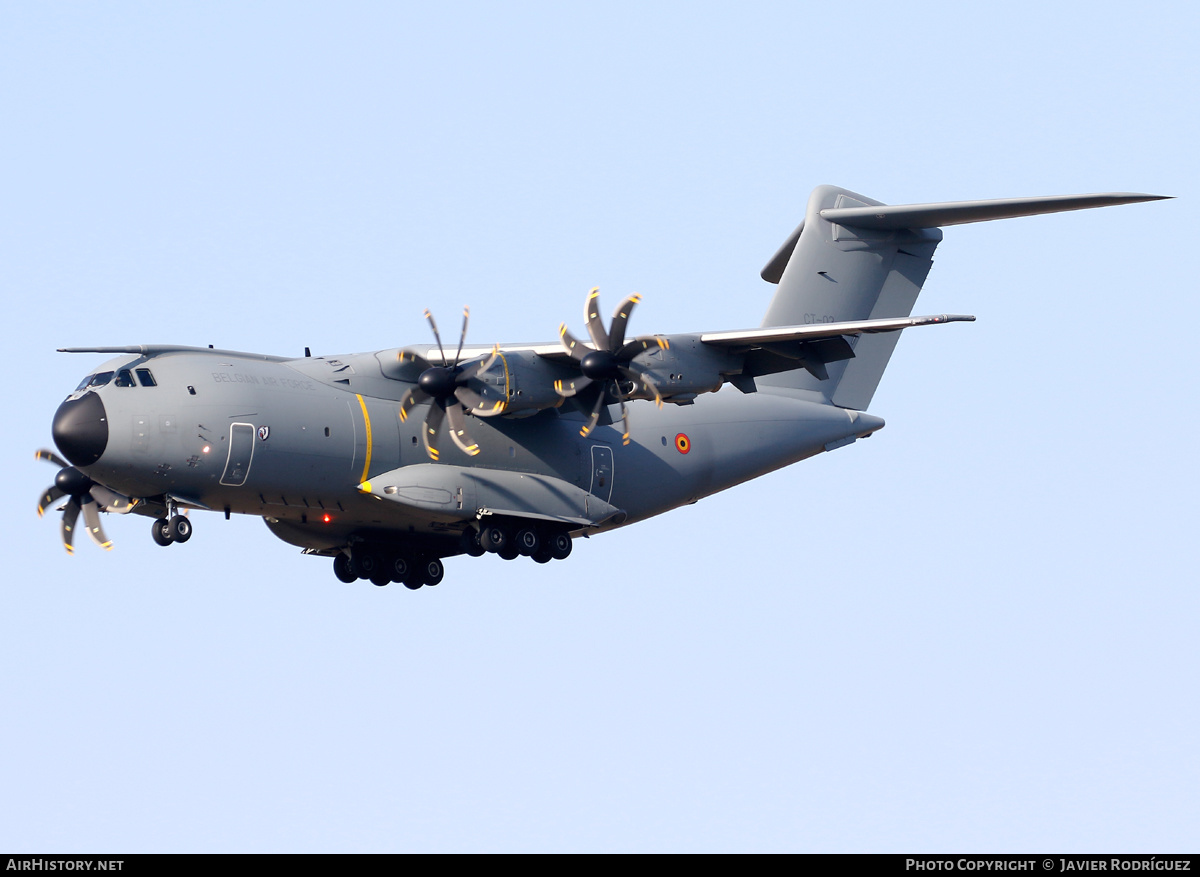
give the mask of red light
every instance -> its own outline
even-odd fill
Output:
[[[330,514],[326,513],[322,517],[323,523],[330,523],[332,519]]]

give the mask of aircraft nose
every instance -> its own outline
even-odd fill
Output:
[[[55,414],[52,426],[53,440],[65,457],[76,466],[88,466],[98,461],[106,447],[109,434],[105,408],[99,396],[93,392],[88,392],[81,397],[64,401]]]

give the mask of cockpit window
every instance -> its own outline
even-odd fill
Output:
[[[143,387],[152,387],[156,386],[156,382],[150,370],[146,368],[141,368],[136,370],[137,377]]]
[[[120,387],[132,387],[136,386],[132,373],[129,369],[122,369],[117,372],[115,386]]]
[[[86,387],[93,388],[98,388],[107,385],[113,378],[114,372],[109,371],[98,373],[92,377],[88,383]]]
[[[95,375],[89,375],[84,378],[76,388],[75,392],[81,391],[88,387],[94,376]]]

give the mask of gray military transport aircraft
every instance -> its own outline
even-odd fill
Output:
[[[606,327],[593,289],[584,306],[589,344],[560,326],[559,343],[466,347],[467,312],[452,356],[427,311],[436,344],[345,355],[293,358],[170,345],[70,348],[64,352],[117,354],[85,378],[56,411],[51,435],[66,461],[48,450],[36,454],[61,469],[38,503],[39,514],[62,499],[61,536],[69,552],[80,512],[90,538],[109,549],[98,512],[148,515],[153,539],[162,546],[189,541],[193,531],[188,509],[262,516],[273,534],[309,554],[330,557],[341,581],[400,582],[412,589],[441,582],[444,557],[494,552],[509,560],[525,555],[541,563],[569,556],[573,539],[641,521],[795,462],[869,437],[885,423],[866,411],[903,328],[974,320],[962,315],[910,316],[946,225],[1156,200],[1165,196],[1119,193],[889,206],[831,185],[811,194],[804,219],[760,273],[778,288],[759,329],[627,337],[627,322],[640,296],[625,298]]]

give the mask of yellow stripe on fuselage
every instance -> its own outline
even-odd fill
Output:
[[[366,446],[366,450],[364,466],[360,483],[368,481],[370,464],[372,456],[373,444],[371,424],[367,406],[363,397],[361,394],[356,394],[362,410],[365,426]]]

